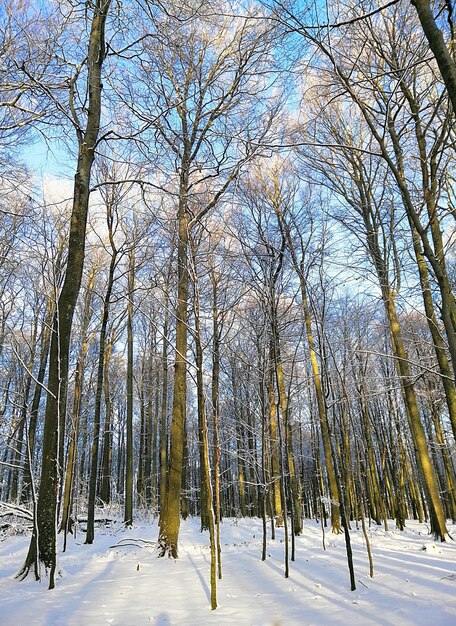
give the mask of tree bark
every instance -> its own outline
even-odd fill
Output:
[[[133,522],[133,301],[135,274],[135,258],[134,249],[131,250],[129,262],[128,288],[127,323],[127,401],[126,424],[126,460],[125,483],[125,511],[124,520],[126,526],[131,526]]]
[[[168,554],[174,558],[178,557],[178,548],[177,544],[180,525],[180,507],[185,435],[187,383],[187,371],[186,356],[187,352],[188,298],[189,285],[188,270],[188,217],[186,201],[186,197],[188,186],[188,172],[187,167],[183,166],[180,187],[180,194],[178,214],[178,242],[177,246],[178,278],[178,285],[176,319],[176,341],[174,387],[170,440],[169,466],[164,514],[160,518],[159,542],[161,556]]]

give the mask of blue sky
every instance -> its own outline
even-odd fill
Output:
[[[29,168],[35,172],[38,178],[46,176],[58,178],[74,178],[75,163],[74,158],[67,149],[56,141],[49,141],[45,142],[41,135],[37,135],[34,140],[24,147],[21,152],[21,159]]]

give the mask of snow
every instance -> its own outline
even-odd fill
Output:
[[[368,529],[374,558],[374,579],[369,578],[369,564],[361,529],[353,528],[351,534],[356,576],[357,591],[350,591],[343,536],[326,532],[326,552],[322,546],[321,526],[314,521],[306,521],[302,536],[296,539],[296,561],[290,564],[290,577],[285,579],[283,573],[283,531],[278,529],[275,541],[268,539],[267,561],[261,562],[261,521],[256,519],[239,520],[225,519],[222,525],[222,552],[223,578],[218,585],[219,608],[211,612],[209,602],[209,542],[207,533],[200,533],[198,518],[182,522],[178,560],[157,558],[152,543],[130,541],[140,539],[154,542],[157,536],[156,524],[139,523],[132,529],[124,530],[121,524],[98,530],[93,546],[84,545],[84,533],[69,538],[66,553],[58,555],[62,574],[52,591],[47,591],[47,580],[37,584],[31,577],[21,583],[14,578],[26,555],[29,537],[23,535],[7,537],[0,544],[0,625],[5,626],[124,626],[157,625],[166,626],[245,625],[272,626],[349,625],[356,624],[434,626],[456,624],[456,545],[452,540],[442,544],[432,542],[426,525],[411,521],[404,532],[397,531],[391,521],[389,532],[374,524]],[[450,532],[456,538],[456,526],[450,527]]]

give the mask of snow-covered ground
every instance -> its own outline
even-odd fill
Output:
[[[48,592],[46,580],[39,584],[30,578],[23,582],[13,579],[25,557],[29,538],[24,536],[9,537],[0,542],[0,626],[96,626],[103,625],[136,626],[147,624],[166,626],[243,625],[287,626],[292,625],[410,625],[435,626],[456,624],[456,542],[433,544],[424,524],[410,522],[405,532],[395,531],[393,521],[388,532],[374,524],[369,530],[374,560],[374,579],[368,577],[368,560],[361,530],[353,529],[351,534],[356,574],[357,591],[350,591],[343,535],[326,534],[327,550],[323,551],[320,525],[313,521],[306,521],[303,535],[296,540],[297,555],[287,580],[283,574],[283,533],[279,530],[275,541],[268,540],[268,559],[261,563],[261,520],[224,520],[222,527],[223,580],[218,585],[218,609],[211,612],[209,604],[209,554],[208,535],[199,533],[199,519],[183,522],[181,528],[180,559],[157,559],[152,545],[139,542],[143,547],[127,545],[132,538],[154,541],[157,535],[156,525],[138,523],[133,529],[125,531],[120,524],[109,529],[99,529],[93,546],[83,545],[84,534],[69,539],[67,552],[58,556],[62,573],[54,590]],[[449,530],[456,539],[456,525]]]

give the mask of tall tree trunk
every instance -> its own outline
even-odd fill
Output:
[[[152,356],[149,361],[148,382],[148,388],[145,437],[144,470],[145,494],[147,504],[152,506],[153,510],[156,510],[157,483],[157,447],[159,403],[160,369],[157,361]],[[152,344],[151,348],[153,353],[157,353],[156,336],[154,331]]]
[[[381,497],[374,454],[374,450],[372,442],[369,410],[367,398],[367,394],[364,376],[364,372],[362,372],[358,390],[361,405],[360,410],[361,419],[365,444],[365,448],[367,460],[367,466],[368,486],[367,491],[369,497],[372,514],[377,524],[381,523],[382,512]]]
[[[51,329],[52,321],[55,309],[55,301],[52,297],[48,302],[43,328],[40,352],[40,359],[38,372],[36,378],[36,383],[30,411],[30,415],[28,433],[28,452],[26,456],[24,476],[25,480],[23,491],[23,497],[24,501],[30,500],[31,492],[31,485],[33,478],[33,470],[35,451],[35,442],[38,417],[38,413],[49,354],[51,337]]]
[[[102,321],[100,330],[96,384],[91,454],[89,488],[87,529],[86,534],[86,544],[92,544],[94,539],[95,502],[96,498],[99,463],[99,458],[101,415],[101,411],[105,362],[105,355],[107,343],[107,330],[112,291],[114,282],[114,276],[117,260],[117,250],[113,244],[111,227],[108,226],[111,236],[112,253],[111,257],[105,294],[103,302],[103,306]],[[110,224],[109,218],[107,223]]]
[[[149,418],[150,396],[147,392],[145,378],[146,362],[151,370],[151,355],[147,360],[144,350],[142,357],[141,376],[141,380],[138,386],[138,396],[140,407],[140,421],[139,444],[138,473],[137,474],[136,488],[137,496],[137,506],[141,506],[145,501],[145,464],[146,448],[148,437],[148,424]]]
[[[210,573],[211,603],[211,609],[217,609],[217,593],[216,595],[217,581],[216,571],[217,565],[217,551],[215,531],[215,518],[213,502],[213,495],[210,464],[209,442],[207,424],[207,419],[205,407],[205,394],[203,376],[203,352],[201,338],[197,277],[195,265],[195,257],[193,247],[191,244],[192,258],[192,266],[194,298],[195,336],[196,358],[198,411],[200,415],[202,424],[202,441],[204,473],[205,488],[206,500],[200,504],[207,508],[207,513],[210,541],[211,558]]]
[[[198,402],[198,438],[199,460],[199,477],[200,491],[200,528],[201,532],[209,529],[209,509],[207,503],[208,494],[207,493],[207,484],[205,474],[204,441],[203,406],[201,402]]]
[[[231,362],[231,377],[233,393],[233,405],[235,425],[236,435],[236,439],[237,457],[235,461],[237,468],[239,499],[239,510],[242,517],[246,517],[245,469],[245,464],[243,442],[243,430],[241,420],[241,411],[239,405],[240,404],[239,400],[240,394],[237,377],[236,366],[234,362]]]
[[[216,527],[216,536],[217,558],[218,578],[222,579],[221,547],[220,540],[220,524],[221,520],[220,501],[220,454],[219,431],[219,392],[220,370],[220,339],[221,331],[219,321],[219,316],[217,302],[218,289],[217,288],[217,280],[212,272],[212,285],[213,309],[212,313],[213,323],[212,368],[212,380],[211,393],[212,407],[213,429],[214,463],[214,503]]]
[[[301,508],[301,503],[299,495],[299,488],[295,468],[292,438],[292,430],[289,422],[288,407],[288,402],[284,380],[283,369],[280,346],[280,339],[277,324],[274,333],[274,350],[277,384],[283,425],[286,448],[287,468],[291,485],[292,510],[293,516],[293,531],[294,535],[299,535],[302,531]]]
[[[52,326],[47,399],[46,403],[40,488],[37,502],[34,528],[28,553],[23,567],[19,573],[19,578],[24,578],[33,566],[36,579],[41,577],[41,564],[49,574],[49,588],[54,588],[57,559],[56,533],[57,529],[58,500],[60,477],[60,453],[64,427],[67,391],[69,351],[73,316],[81,282],[85,252],[85,239],[90,187],[90,178],[100,126],[102,81],[101,76],[102,65],[105,57],[105,24],[111,0],[95,0],[90,30],[87,59],[88,72],[87,79],[88,98],[87,109],[87,123],[84,133],[78,128],[78,157],[74,185],[73,207],[71,217],[67,264],[64,281],[58,300]]]
[[[105,420],[103,432],[103,446],[101,458],[100,487],[100,498],[106,504],[110,503],[111,497],[112,456],[112,422],[113,416],[112,403],[110,391],[109,369],[113,347],[115,330],[113,328],[110,338],[106,340],[106,345],[104,357],[104,367],[103,382],[105,406]]]
[[[20,417],[20,423],[16,440],[15,451],[13,462],[13,476],[10,494],[10,498],[14,503],[18,498],[22,499],[22,495],[19,491],[20,480],[22,472],[19,468],[23,465],[22,460],[23,453],[25,460],[25,470],[23,478],[27,475],[27,459],[29,459],[29,451],[27,447],[28,437],[27,438],[28,430],[27,425],[28,403],[30,394],[32,379],[32,375],[36,353],[38,329],[38,317],[37,312],[35,312],[32,335],[30,343],[31,346],[29,358],[25,374],[25,380]],[[25,455],[23,452],[25,442]]]
[[[270,458],[270,462],[272,486],[272,499],[273,513],[275,516],[276,525],[280,527],[283,523],[283,514],[281,480],[279,464],[279,449],[278,426],[277,421],[278,417],[277,412],[277,406],[275,394],[273,360],[273,343],[271,338],[269,377],[268,383],[269,391],[269,428],[268,428],[271,452]]]
[[[167,483],[168,450],[167,431],[168,386],[168,336],[169,314],[169,277],[170,271],[169,269],[167,284],[165,288],[165,313],[163,331],[162,359],[161,357],[163,370],[161,403],[160,412],[160,494],[159,505],[160,515],[159,519],[161,528],[161,519],[165,512],[166,505]]]
[[[130,255],[129,263],[128,286],[127,325],[127,391],[126,434],[126,460],[125,483],[125,511],[124,520],[126,526],[131,526],[133,522],[133,305],[135,274],[135,258],[134,249],[132,249]]]
[[[84,300],[84,309],[81,333],[81,345],[76,367],[72,416],[71,423],[72,429],[68,453],[63,502],[62,519],[60,529],[64,534],[64,550],[66,546],[66,534],[71,531],[72,524],[71,515],[76,468],[76,462],[79,433],[82,394],[84,382],[85,370],[87,355],[89,347],[88,330],[92,312],[92,301],[95,277],[95,269],[92,267]]]
[[[385,306],[390,329],[394,353],[396,357],[396,365],[400,379],[409,424],[417,459],[421,472],[428,498],[431,516],[431,529],[435,536],[443,541],[447,533],[445,517],[433,468],[417,403],[408,361],[403,342],[395,307],[393,294],[384,293]]]
[[[161,556],[167,555],[177,558],[178,554],[178,537],[180,525],[180,507],[185,435],[187,383],[187,339],[189,278],[188,273],[188,217],[186,199],[188,184],[188,168],[183,163],[180,184],[180,193],[178,215],[178,242],[177,246],[178,280],[176,320],[176,341],[174,387],[170,439],[169,467],[166,494],[165,508],[160,518],[159,544]]]

